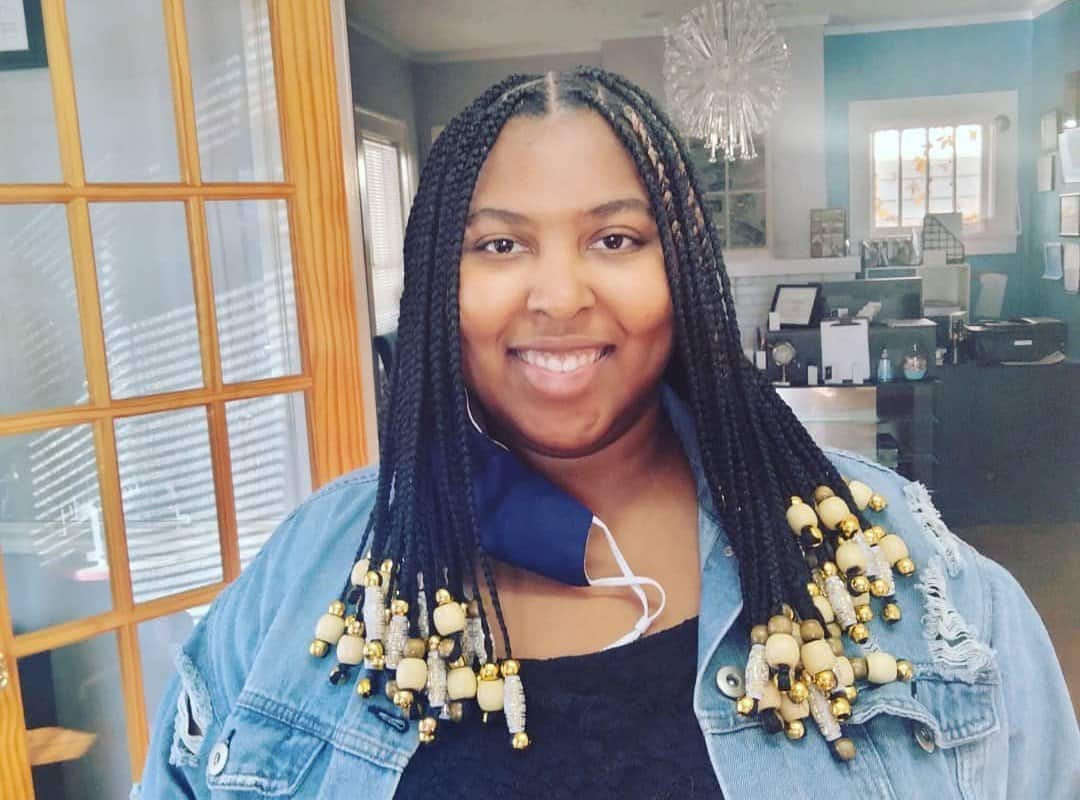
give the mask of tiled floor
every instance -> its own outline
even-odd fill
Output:
[[[1047,524],[984,526],[954,530],[958,535],[989,557],[1006,567],[1021,583],[1041,615],[1055,645],[1072,697],[1074,708],[1080,718],[1080,523]]]

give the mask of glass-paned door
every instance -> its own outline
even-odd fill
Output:
[[[19,0],[4,7],[21,13],[0,38],[0,445],[0,796],[8,800],[124,797],[141,772],[153,720],[176,651],[215,597],[257,552],[279,522],[312,488],[365,461],[359,346],[349,249],[329,1],[311,0]]]

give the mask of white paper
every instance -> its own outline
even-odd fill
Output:
[[[1063,263],[1062,244],[1056,243],[1047,243],[1044,247],[1044,272],[1041,278],[1051,280],[1057,280],[1063,278]]]
[[[1074,242],[1064,243],[1063,262],[1064,288],[1066,292],[1073,294],[1080,293],[1080,243]]]
[[[826,321],[821,323],[821,341],[823,370],[828,377],[826,383],[838,384],[847,381],[862,383],[870,378],[870,367],[868,331],[868,321],[864,319],[856,319],[852,321]]]
[[[0,0],[0,52],[17,52],[29,50],[29,44],[23,0]]]
[[[1047,154],[1039,157],[1038,164],[1038,191],[1043,192],[1052,191],[1054,187],[1053,183],[1054,173],[1054,154]]]

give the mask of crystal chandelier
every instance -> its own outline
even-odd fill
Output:
[[[669,108],[687,136],[703,139],[713,162],[719,152],[726,161],[756,158],[753,135],[763,133],[769,118],[778,105],[789,70],[787,45],[759,0],[712,0],[684,17],[676,27],[665,31],[665,84]]]

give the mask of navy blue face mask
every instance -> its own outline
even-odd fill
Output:
[[[623,586],[631,588],[642,604],[642,615],[631,631],[609,646],[614,647],[632,641],[642,635],[663,610],[667,599],[663,588],[653,579],[635,575],[622,555],[610,530],[590,509],[524,463],[507,448],[483,432],[473,416],[469,407],[472,424],[469,434],[473,489],[481,546],[485,552],[503,562],[537,573],[564,584],[575,586]],[[593,525],[603,533],[622,574],[618,576],[599,578],[588,576],[585,567],[586,548]],[[650,615],[647,597],[642,587],[648,585],[659,591],[660,603],[656,611]]]

